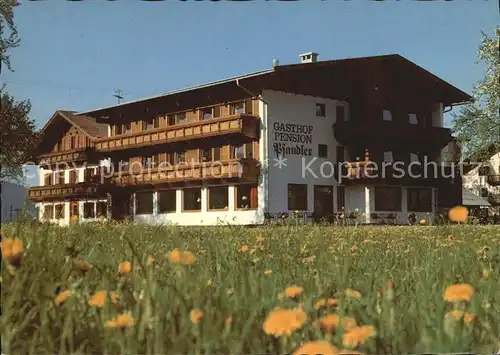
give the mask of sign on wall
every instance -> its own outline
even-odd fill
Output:
[[[312,144],[312,138],[313,126],[309,125],[275,122],[273,125],[273,136],[274,138],[273,149],[276,156],[294,155],[303,156],[312,156],[312,149],[307,146]]]

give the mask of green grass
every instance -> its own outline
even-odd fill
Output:
[[[249,228],[235,227],[191,228],[136,225],[131,224],[77,225],[67,228],[44,225],[12,224],[2,226],[2,237],[15,237],[24,241],[25,249],[21,267],[11,273],[4,260],[2,270],[2,316],[0,322],[3,354],[168,354],[268,354],[290,353],[310,340],[326,339],[342,349],[342,331],[329,338],[312,325],[323,314],[335,312],[355,318],[360,325],[374,325],[378,335],[358,348],[362,353],[463,352],[492,353],[500,348],[500,229],[493,226],[335,227],[302,226]],[[276,307],[294,307],[301,302],[308,315],[308,322],[286,339],[277,339],[263,331],[262,326],[267,315]],[[478,318],[470,324],[458,322],[454,325],[444,322],[444,315],[454,307],[443,300],[443,290],[453,283],[470,283],[477,291],[470,303],[461,306]],[[95,290],[117,290],[121,295],[119,303],[97,310],[86,303]],[[104,323],[119,312],[130,311],[136,322],[135,326],[124,329],[105,328]],[[175,248],[192,251],[198,259],[190,266],[172,264],[165,255]],[[301,285],[305,290],[298,300],[279,301],[277,295],[290,285]],[[312,306],[320,297],[336,297],[340,303],[336,310],[317,310]],[[85,274],[72,270],[72,257],[80,258],[94,265],[93,269]],[[242,253],[237,250],[243,245],[255,246],[257,236],[264,237],[264,250]],[[120,261],[133,261],[133,274],[122,278],[117,272]],[[57,307],[54,302],[57,291],[73,289],[75,295]],[[362,299],[353,300],[338,296],[338,292],[348,288],[359,290]],[[386,290],[388,280],[393,281],[395,294],[393,301],[377,294],[376,290]],[[204,316],[198,325],[191,324],[189,313],[192,308],[202,309]],[[148,254],[156,259],[152,267],[145,264]],[[224,322],[229,317],[233,317],[230,325]],[[272,274],[265,275],[264,270],[272,270]]]

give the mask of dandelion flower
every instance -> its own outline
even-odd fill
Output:
[[[468,220],[469,212],[467,208],[463,206],[456,206],[449,210],[448,216],[451,221],[456,222],[465,222]]]
[[[247,245],[243,245],[237,250],[240,252],[244,253],[249,251],[249,246]]]
[[[111,302],[116,305],[118,297],[118,293],[117,293],[113,291],[109,292],[105,291],[96,291],[91,297],[88,302],[89,305],[94,307],[103,308],[107,300],[108,295],[111,299]]]
[[[443,295],[443,300],[450,302],[465,301],[469,301],[474,294],[475,293],[474,289],[471,285],[467,284],[456,284],[447,287]]]
[[[20,266],[22,255],[24,251],[24,246],[22,241],[18,239],[12,238],[7,238],[0,243],[1,247],[2,259],[6,260],[10,264],[14,266]]]
[[[346,331],[348,331],[356,327],[357,327],[357,323],[355,319],[348,317],[344,317],[340,318],[338,314],[330,314],[322,317],[314,323],[315,328],[319,326],[324,332],[331,334],[339,325]]]
[[[119,265],[119,270],[120,274],[126,274],[130,273],[132,269],[132,265],[131,262],[125,261],[127,262],[121,262]]]
[[[66,290],[61,292],[55,297],[54,301],[56,305],[60,305],[60,304],[65,302],[71,295],[71,291],[70,290]]]
[[[314,306],[315,310],[316,308],[317,310],[326,306],[326,301],[325,299],[321,299],[317,301],[316,301]]]
[[[269,335],[273,335],[277,337],[285,335],[290,335],[295,331],[301,328],[307,320],[307,315],[302,309],[298,308],[299,309],[278,309],[271,312],[267,317],[263,325],[263,329],[265,333]]]
[[[344,294],[348,297],[354,298],[356,299],[360,299],[361,297],[361,293],[358,291],[351,289],[346,289],[344,292]]]
[[[234,295],[233,294],[234,292],[232,288],[228,289],[227,292],[228,296]]]
[[[207,286],[209,287],[212,286],[212,280],[208,280],[207,282]]]
[[[129,313],[124,313],[126,314],[121,314],[113,318],[112,320],[105,322],[105,327],[110,328],[123,328],[130,327],[134,325],[135,325],[135,321],[131,314]]]
[[[233,320],[232,316],[227,316],[229,317],[226,317],[224,322],[226,326],[230,326],[232,324],[232,320]]]
[[[353,348],[357,346],[366,342],[370,338],[376,336],[376,332],[374,326],[360,326],[352,329],[343,335],[343,344],[344,346]]]
[[[196,308],[196,309],[191,310],[190,315],[190,319],[193,324],[198,324],[201,319],[202,319],[204,314],[203,313],[201,310]]]
[[[315,355],[319,354],[324,355],[333,355],[338,353],[338,349],[337,349],[327,341],[320,340],[316,341],[308,342],[297,349],[294,353],[294,355]]]
[[[147,266],[149,266],[153,265],[155,261],[154,256],[153,258],[150,254],[147,258],[146,262]]]
[[[196,260],[196,258],[193,253],[192,253],[188,251],[182,251],[177,248],[168,254],[168,258],[171,262],[179,264],[189,265],[193,264]]]
[[[456,321],[461,321],[459,320],[463,319],[465,323],[469,323],[473,321],[476,317],[476,316],[467,312],[459,311],[460,310],[456,310],[446,313],[445,316],[446,318],[450,318]]]
[[[419,223],[421,225],[426,225],[427,224],[427,220],[424,218],[420,220]]]
[[[93,268],[93,265],[88,263],[83,260],[74,260],[73,263],[73,269],[77,271],[87,272]]]
[[[256,242],[259,243],[260,243],[264,242],[265,238],[261,236],[259,236],[256,238]]]
[[[264,271],[265,276],[266,275],[268,275],[272,274],[272,270],[268,269]]]
[[[304,290],[303,287],[302,287],[294,285],[287,287],[284,291],[284,295],[289,298],[296,298],[302,294]]]

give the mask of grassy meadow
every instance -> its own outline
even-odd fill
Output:
[[[2,316],[0,320],[3,354],[273,354],[296,353],[357,353],[370,354],[475,352],[489,355],[500,349],[500,229],[494,226],[448,225],[440,226],[382,227],[282,226],[251,228],[229,226],[196,228],[105,223],[75,225],[65,228],[46,225],[12,224],[2,225]],[[23,246],[7,250],[6,238],[18,238]]]

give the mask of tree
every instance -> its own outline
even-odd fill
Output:
[[[23,164],[29,160],[31,148],[35,145],[37,135],[35,131],[35,122],[28,117],[31,107],[30,101],[17,101],[5,91],[5,86],[0,88],[0,180],[7,180],[20,181],[23,176]],[[16,27],[14,23],[14,16],[13,9],[20,4],[14,0],[0,0],[0,74],[3,64],[12,72],[12,68],[8,51],[18,46],[20,41]]]
[[[453,130],[456,134],[465,152],[466,156],[477,161],[487,159],[492,149],[497,152],[500,150],[500,60],[499,45],[500,29],[497,28],[493,37],[491,37],[483,33],[483,38],[479,47],[478,58],[486,63],[486,71],[483,79],[478,82],[473,91],[474,102],[466,104],[454,118],[453,125]]]

